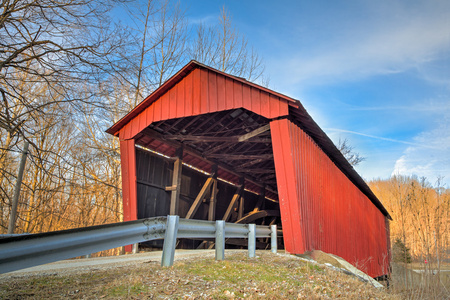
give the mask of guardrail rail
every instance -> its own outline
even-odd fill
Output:
[[[177,238],[215,238],[215,260],[224,260],[225,238],[248,238],[248,257],[255,257],[256,238],[271,238],[271,251],[277,253],[277,238],[278,234],[276,225],[266,226],[251,224],[243,224],[227,223],[223,221],[210,221],[185,219],[175,216],[150,218],[133,221],[102,225],[52,232],[11,237],[0,239],[0,273],[5,273],[52,262],[85,255],[126,245],[159,239],[164,239],[162,258],[161,262],[162,266],[169,266],[173,265],[176,242]]]

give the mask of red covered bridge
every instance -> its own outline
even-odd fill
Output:
[[[373,277],[387,274],[389,263],[389,213],[332,142],[308,114],[299,101],[242,79],[216,70],[192,60],[176,74],[106,132],[119,137],[121,154],[124,220],[172,214],[187,218],[230,221],[242,223],[277,224],[283,231],[284,245],[287,252],[299,254],[312,250],[320,250],[340,256],[361,268]],[[197,247],[202,245],[201,241],[189,241],[187,247]],[[240,242],[229,240],[231,244]]]

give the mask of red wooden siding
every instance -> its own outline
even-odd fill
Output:
[[[270,119],[282,116],[288,115],[288,101],[275,95],[269,93],[254,86],[246,84],[216,72],[206,69],[200,68],[196,68],[163,94],[124,126],[120,130],[120,136],[124,139],[131,139],[153,122],[170,119],[190,116],[238,108],[244,108]]]
[[[306,251],[317,250],[335,254],[347,260],[373,277],[380,276],[387,273],[388,263],[388,230],[386,226],[385,217],[375,205],[339,170],[329,158],[312,140],[309,136],[293,123],[286,119],[271,121],[271,133],[284,237],[286,251],[291,253],[300,254]]]
[[[137,220],[137,193],[136,170],[136,164],[135,141],[131,139],[132,140],[120,140],[121,167],[122,177],[122,186],[123,208],[123,221],[128,221]],[[132,245],[125,245],[125,252],[132,252]]]
[[[135,145],[134,140],[121,140],[120,143],[121,160],[122,182],[123,210],[123,217],[124,221],[129,221],[137,219],[137,205],[136,200],[137,196],[136,169],[136,162]]]

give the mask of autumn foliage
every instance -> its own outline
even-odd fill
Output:
[[[374,180],[368,184],[390,213],[393,219],[390,223],[391,243],[393,246],[398,239],[404,246],[409,249],[413,260],[419,262],[439,263],[449,259],[449,237],[450,189],[442,187],[440,178],[434,186],[429,183],[426,178],[421,178],[406,176],[395,176],[386,180]]]

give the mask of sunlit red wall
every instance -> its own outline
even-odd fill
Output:
[[[195,69],[178,82],[153,102],[149,106],[136,116],[120,130],[120,139],[131,139],[153,122],[170,119],[197,115],[238,108],[244,108],[267,118],[274,118],[288,114],[288,101],[257,88],[243,83],[228,76],[205,69]]]
[[[340,256],[373,277],[387,274],[389,264],[388,253],[388,231],[386,218],[374,204],[342,173],[322,150],[315,144],[311,138],[296,125],[287,119],[271,121],[271,133],[276,172],[285,247],[287,252],[297,254],[313,250],[320,250]]]

